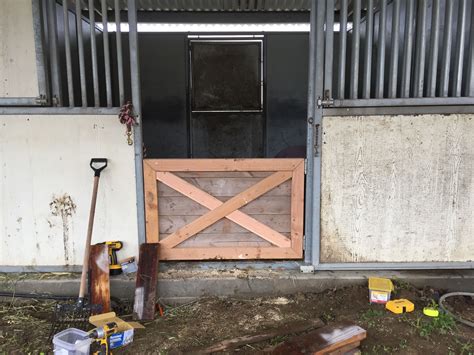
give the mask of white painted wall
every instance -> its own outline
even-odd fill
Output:
[[[32,0],[0,0],[0,97],[36,97],[39,95],[34,36],[32,8]]]
[[[406,116],[325,117],[323,123],[322,184],[321,258],[323,262],[379,262],[474,261],[474,115],[418,115]]]
[[[93,243],[109,240],[121,240],[126,244],[118,256],[124,257],[136,255],[138,248],[134,162],[133,146],[127,145],[123,127],[115,116],[84,116],[8,115],[0,117],[0,266],[37,265],[65,265],[64,234],[68,237],[66,248],[72,265],[82,264],[93,180],[93,172],[88,165],[91,157],[105,157],[109,159],[109,165],[101,175],[93,237]],[[63,222],[62,217],[53,215],[50,204],[55,196],[69,195],[76,206],[76,211]]]

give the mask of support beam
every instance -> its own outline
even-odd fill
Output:
[[[145,233],[145,221],[144,198],[143,162],[143,146],[142,129],[141,106],[140,78],[139,57],[137,22],[137,13],[136,0],[127,0],[128,10],[129,34],[130,65],[132,100],[134,110],[137,116],[137,126],[133,128],[134,138],[135,168],[137,208],[138,240],[140,245],[146,241]]]

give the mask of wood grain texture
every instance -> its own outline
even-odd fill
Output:
[[[158,267],[158,257],[159,243],[145,243],[140,245],[137,275],[136,276],[136,283],[133,312],[133,318],[137,320],[153,320],[155,315],[156,294]]]
[[[145,209],[146,233],[146,241],[149,243],[157,243],[159,239],[159,225],[158,202],[158,191],[155,171],[153,169],[150,165],[146,159],[143,164],[144,174],[144,187]]]
[[[261,215],[251,214],[250,216],[254,219],[281,233],[290,233],[290,214],[270,215]],[[195,220],[198,216],[188,215],[178,215],[176,216],[160,216],[159,227],[160,231],[160,235],[165,234],[170,234],[185,225]],[[244,233],[249,231],[228,219],[224,219],[215,223],[202,231],[201,234],[219,234],[223,235],[229,233]]]
[[[293,172],[291,190],[291,245],[294,250],[300,252],[301,258],[303,255],[303,244],[304,222],[304,186],[305,180],[304,167],[304,163],[299,164]]]
[[[160,250],[160,260],[203,260],[207,259],[216,260],[234,260],[269,259],[300,259],[300,255],[291,248],[267,247],[229,247],[225,248],[221,247],[209,247],[207,248],[164,248]]]
[[[251,201],[277,186],[291,177],[292,173],[287,171],[281,171],[275,173],[235,196],[187,225],[181,228],[168,238],[161,243],[168,247],[174,247],[183,241],[199,232],[238,209],[247,204]]]
[[[431,115],[399,116],[325,117],[323,127],[322,177],[321,262],[456,262],[469,261],[474,259],[474,174],[474,115]]]
[[[181,178],[185,181],[215,197],[232,197],[250,187],[260,181],[263,177],[250,178],[234,177],[236,178],[212,177],[207,178]],[[291,183],[288,181],[276,187],[265,195],[267,196],[289,196],[291,193]],[[159,196],[182,196],[182,194],[167,185],[159,183],[158,185],[159,189]]]
[[[182,172],[189,171],[211,172],[222,171],[279,171],[291,171],[303,161],[303,159],[190,159],[159,159],[161,160],[148,159],[147,162],[152,166],[155,171],[184,171]]]
[[[213,211],[220,208],[226,204],[175,175],[168,172],[156,172],[157,179],[180,192],[184,195]],[[254,233],[264,239],[271,242],[277,246],[286,247],[290,246],[290,240],[274,230],[245,214],[240,211],[235,211],[223,216]],[[251,191],[261,191],[262,194],[274,188],[265,184],[266,181],[273,181],[274,174],[257,183],[252,185],[242,192],[244,199],[239,194],[225,203],[232,204],[232,199],[244,201],[240,206],[251,201],[252,197],[250,194]],[[175,235],[189,226],[199,223],[199,219],[204,219],[207,214],[208,218],[211,211],[203,216],[197,218],[197,219],[173,232]],[[195,234],[215,223],[219,218],[197,231]],[[256,189],[258,186],[262,186],[261,190]],[[167,245],[168,242],[164,242],[163,245]],[[286,174],[284,172],[279,174]]]
[[[102,313],[110,312],[110,291],[109,268],[108,246],[104,244],[90,245],[89,265],[90,291],[90,298],[91,304],[97,304],[102,306]]]
[[[343,322],[323,327],[300,336],[292,338],[273,349],[271,353],[275,355],[285,355],[308,354],[320,355],[327,354],[331,354],[341,349],[346,348],[353,348],[358,346],[362,340],[366,338],[367,334],[363,328],[348,322]]]

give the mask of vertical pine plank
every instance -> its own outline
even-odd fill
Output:
[[[110,291],[109,268],[108,246],[104,244],[91,245],[89,267],[90,289],[90,296],[91,304],[101,304],[103,313],[110,312]]]
[[[152,167],[147,161],[144,161],[144,185],[145,207],[146,235],[146,239],[147,243],[157,243],[159,240],[159,226],[158,203],[158,192],[156,174],[155,170]]]
[[[291,200],[291,247],[301,258],[303,254],[302,246],[303,248],[304,219],[304,162],[301,162],[293,171],[292,177]]]
[[[140,245],[139,260],[136,281],[133,315],[134,319],[139,320],[153,320],[155,315],[156,295],[158,264],[158,243],[145,243]]]

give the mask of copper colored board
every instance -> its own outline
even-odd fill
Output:
[[[354,349],[361,341],[366,338],[366,331],[358,326],[348,322],[342,322],[336,324],[324,327],[308,333],[304,335],[292,338],[273,349],[272,354],[290,355],[297,354],[331,354],[342,348],[347,348],[348,345],[354,344]]]
[[[136,279],[136,283],[133,314],[133,318],[137,320],[153,320],[155,315],[156,293],[158,265],[158,243],[145,243],[140,245],[138,268]]]
[[[110,312],[110,291],[109,268],[108,246],[104,244],[97,244],[90,247],[89,267],[90,289],[90,296],[91,304],[100,304],[102,307],[102,312]]]

